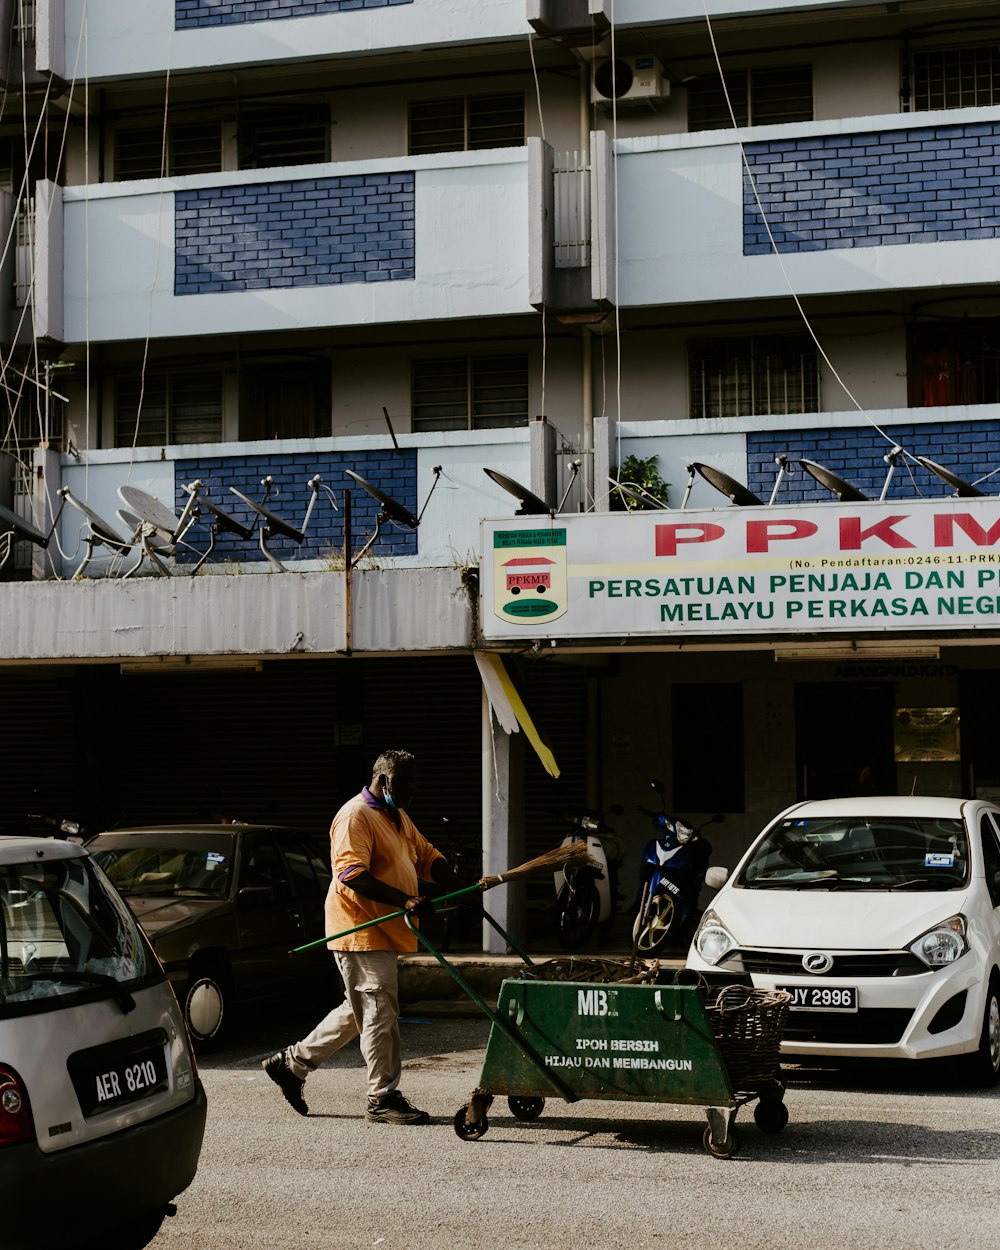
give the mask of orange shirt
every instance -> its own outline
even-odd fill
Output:
[[[361,896],[350,888],[350,877],[363,870],[410,897],[418,894],[418,878],[430,881],[432,864],[443,856],[423,836],[404,812],[399,812],[399,827],[384,809],[370,806],[362,793],[349,801],[336,814],[331,829],[331,858],[333,877],[325,904],[326,934],[332,935],[400,909]],[[401,917],[330,942],[330,949],[350,951],[387,951],[412,952],[418,949],[417,939]]]

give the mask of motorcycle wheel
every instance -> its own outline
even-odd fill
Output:
[[[591,878],[566,885],[560,893],[557,904],[558,912],[558,941],[564,949],[575,950],[587,944],[599,916],[600,901],[596,885]]]
[[[673,899],[669,894],[658,894],[651,899],[643,914],[637,920],[633,935],[635,948],[638,953],[649,955],[660,951],[669,938],[677,919],[677,909]]]

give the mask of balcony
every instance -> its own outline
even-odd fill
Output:
[[[126,79],[169,71],[175,74],[185,70],[313,60],[325,57],[369,56],[524,38],[528,31],[524,0],[497,0],[458,7],[443,0],[367,0],[363,8],[348,0],[315,0],[299,5],[293,0],[233,0],[224,7],[207,0],[102,0],[39,0],[39,9],[56,11],[64,6],[63,31],[51,35],[52,68],[63,76],[76,62],[82,27],[86,29],[85,61],[91,81]]]
[[[722,131],[622,140],[616,146],[619,292],[622,306],[679,305],[690,303],[799,295],[842,294],[978,284],[1000,264],[1000,176],[993,151],[1000,128],[1000,109],[994,107],[754,128],[744,150],[780,255],[775,257],[734,135]]]

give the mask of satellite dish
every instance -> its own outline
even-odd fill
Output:
[[[43,548],[47,547],[52,534],[47,535],[43,533],[28,521],[5,507],[0,506],[0,528],[12,531],[16,539],[29,541]]]
[[[385,517],[405,526],[411,529],[416,529],[420,521],[404,506],[387,493],[372,484],[355,472],[350,470],[345,470],[346,474],[353,479],[368,493],[380,503]]]
[[[520,502],[521,507],[516,510],[515,515],[552,515],[552,508],[527,488],[501,472],[496,470],[484,467],[484,471],[497,485]]]
[[[957,496],[966,498],[983,497],[985,493],[939,464],[927,458],[916,456],[917,462],[934,474],[953,487]]]
[[[648,493],[625,484],[609,476],[608,480],[612,488],[612,493],[617,492],[622,496],[633,501],[636,505],[638,510],[668,510],[666,505]]]
[[[698,462],[693,462],[689,467],[697,472],[716,489],[724,495],[728,497],[733,504],[739,506],[750,506],[761,505],[763,501],[746,487],[725,473],[711,466]]]
[[[798,464],[819,483],[834,494],[842,502],[860,502],[867,501],[868,497],[858,489],[823,466],[809,460],[801,459]]]

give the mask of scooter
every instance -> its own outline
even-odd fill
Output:
[[[728,876],[726,868],[708,868],[712,847],[700,832],[706,825],[720,822],[725,818],[720,812],[697,828],[678,818],[668,815],[663,808],[663,784],[654,780],[650,786],[661,797],[661,811],[639,808],[656,826],[657,834],[644,848],[641,869],[642,890],[641,899],[633,927],[633,949],[636,954],[651,955],[660,952],[671,939],[676,944],[685,944],[700,915],[698,898],[707,873],[711,873],[713,888],[718,888]]]
[[[585,841],[591,857],[597,864],[597,868],[586,867],[557,871],[554,875],[556,895],[557,936],[561,947],[570,950],[576,950],[586,945],[598,925],[610,926],[618,909],[618,871],[623,855],[622,842],[603,816],[591,812],[583,815],[564,817],[574,830],[561,841],[564,846],[575,841]],[[624,810],[619,803],[609,809],[609,815],[621,815]]]

